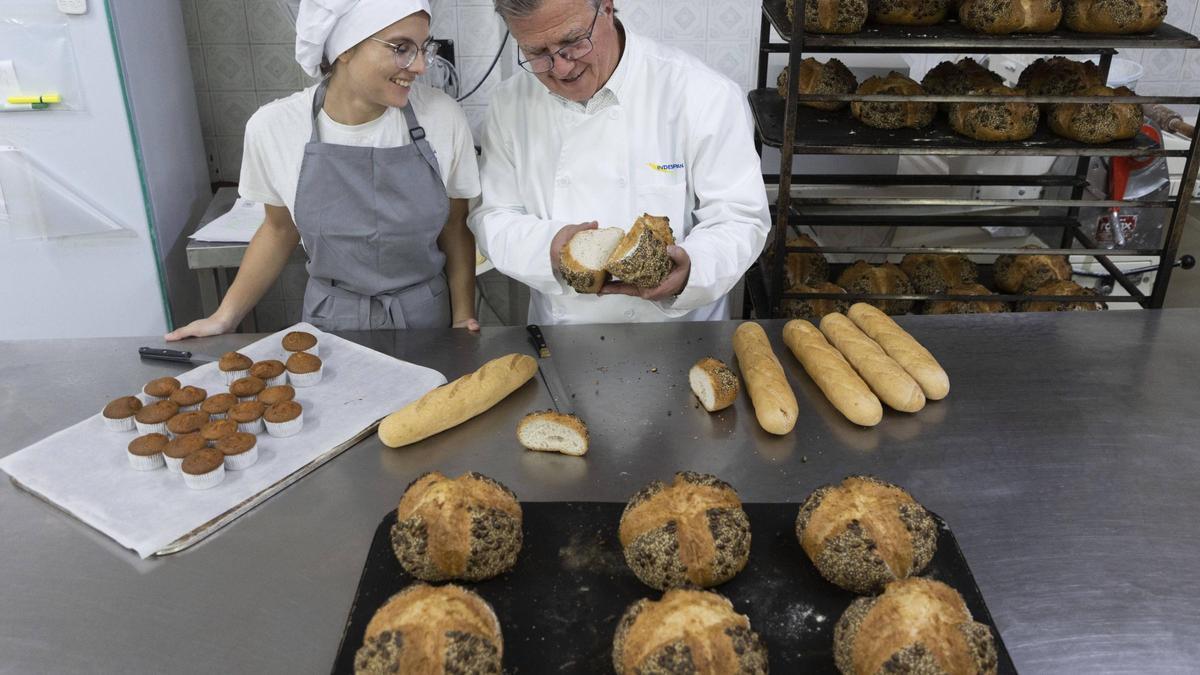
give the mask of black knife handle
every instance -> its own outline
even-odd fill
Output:
[[[526,327],[535,348],[541,358],[549,358],[551,354],[548,346],[546,342],[539,326],[535,324],[531,324]]]
[[[138,351],[141,358],[187,363],[191,363],[192,353],[189,351],[183,351],[159,348],[141,347]]]

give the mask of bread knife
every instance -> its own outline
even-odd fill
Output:
[[[160,360],[174,362],[195,364],[197,365],[217,361],[218,357],[187,351],[175,350],[160,348],[142,347],[138,350],[141,358],[145,359]]]
[[[539,375],[551,398],[555,408],[558,412],[566,414],[574,414],[574,409],[568,392],[551,357],[551,352],[539,326],[534,323],[526,327],[538,357]]]

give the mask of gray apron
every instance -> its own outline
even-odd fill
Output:
[[[403,110],[412,143],[390,148],[347,146],[320,142],[317,120],[326,96],[327,80],[320,84],[314,96],[312,133],[302,161],[293,217],[307,253],[309,278],[303,302],[303,320],[323,330],[356,330],[448,327],[452,324],[444,255],[436,244],[449,213],[448,199],[435,156],[409,103]]]

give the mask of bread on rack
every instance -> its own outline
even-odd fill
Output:
[[[940,23],[946,19],[952,4],[952,0],[870,0],[869,7],[869,19],[875,23],[893,25],[916,26],[926,26]]]
[[[1143,123],[1142,105],[1135,103],[1101,103],[1071,103],[1051,104],[1048,116],[1051,130],[1058,135],[1087,144],[1102,144],[1131,139],[1139,133]],[[1118,96],[1135,96],[1134,92],[1124,86],[1114,89],[1104,86],[1097,86],[1075,92],[1079,95],[1111,97]]]
[[[938,526],[932,516],[905,490],[895,485],[871,476],[849,476],[837,485],[823,485],[812,492],[801,505],[795,523],[796,536],[806,554],[823,577],[831,583],[857,594],[876,594],[889,582],[920,574],[930,563],[936,551]]]
[[[1033,103],[1015,101],[1007,103],[951,103],[947,112],[951,127],[958,133],[973,139],[986,142],[1010,142],[1026,140],[1036,132],[1040,115],[1039,105]],[[1002,85],[991,85],[971,90],[970,94],[988,96],[1018,97],[1025,93]]]
[[[845,312],[849,307],[850,301],[841,299],[822,299],[816,298],[808,299],[786,298],[781,302],[781,311],[783,318],[802,319],[813,321],[818,321],[827,314],[838,312]],[[801,284],[789,288],[788,292],[801,293],[831,293],[846,294],[845,290],[839,286],[830,282],[821,282],[811,286]]]
[[[864,102],[856,101],[851,103],[851,113],[858,119],[869,126],[883,129],[914,128],[923,128],[932,122],[937,108],[936,104],[916,101],[896,102]],[[926,94],[924,89],[915,81],[892,70],[886,77],[871,77],[859,86],[855,93],[865,95],[877,94],[881,95],[918,96]]]
[[[689,384],[694,394],[708,412],[714,412],[725,409],[734,403],[740,390],[740,385],[737,376],[723,361],[710,357],[706,357],[699,360],[689,371]]]
[[[1097,311],[1108,308],[1103,302],[1063,302],[1030,300],[1018,303],[1018,311],[1025,312]],[[1030,295],[1051,296],[1098,296],[1095,290],[1085,288],[1072,281],[1053,281],[1026,293]]]
[[[750,523],[736,492],[729,484],[711,475],[692,472],[677,472],[670,486],[656,480],[639,490],[628,502],[620,519],[618,535],[627,563],[640,581],[653,588],[663,590],[687,585],[710,587],[724,583],[739,573],[748,563],[751,539]]]
[[[899,267],[907,276],[910,282],[917,292],[927,294],[943,294],[950,287],[974,283],[978,278],[978,267],[964,255],[951,254],[917,253],[904,255]]]
[[[800,94],[853,94],[857,88],[858,81],[850,70],[839,60],[834,57],[823,63],[809,56],[800,63],[799,76],[794,82]],[[846,107],[847,101],[830,101],[826,102],[812,101],[799,103],[801,105],[827,111],[837,110]],[[777,86],[780,96],[786,99],[789,85],[793,80],[786,65],[777,79]]]
[[[994,313],[1010,312],[1008,304],[1004,302],[984,300],[973,300],[971,301],[933,301],[926,304],[924,313],[931,315],[958,314]],[[976,283],[953,287],[947,290],[945,294],[951,295],[990,296],[994,294],[981,284]]]
[[[855,33],[861,30],[868,17],[868,0],[805,0],[804,28],[806,32],[836,34],[846,34]],[[787,12],[789,23],[794,21],[795,0],[786,0]]]
[[[829,277],[829,263],[823,254],[819,253],[788,252],[786,257],[785,274],[785,282],[788,289],[803,285],[811,286],[826,282]],[[786,245],[793,247],[819,247],[818,243],[810,237],[800,234],[788,235]]]
[[[913,287],[909,278],[899,267],[891,263],[886,263],[876,266],[860,260],[843,271],[836,282],[850,294],[900,294],[905,295],[913,293]],[[868,300],[867,302],[889,314],[895,315],[908,313],[912,309],[913,300]]]
[[[1007,293],[1026,293],[1053,281],[1065,281],[1071,279],[1072,269],[1066,257],[1061,255],[1032,254],[1002,255],[996,259],[993,269],[995,283],[998,289]],[[1036,251],[1042,247],[1034,245],[1028,245],[1021,248]]]
[[[642,214],[612,253],[604,269],[621,281],[642,288],[654,288],[660,284],[675,266],[666,249],[675,243],[668,218]]]
[[[958,15],[961,25],[973,31],[988,34],[1041,33],[1054,31],[1058,27],[1063,15],[1062,0],[961,0],[958,7]]]
[[[1165,21],[1168,9],[1167,0],[1064,0],[1064,25],[1071,30],[1086,33],[1121,34],[1145,33],[1154,31]]]
[[[577,292],[583,294],[596,294],[610,277],[604,268],[613,253],[625,237],[625,233],[622,229],[614,227],[586,230],[576,233],[561,250],[559,264],[559,271],[565,282]]]
[[[970,58],[963,58],[957,62],[943,61],[926,73],[920,84],[929,95],[959,96],[965,95],[976,89],[993,85],[1003,84],[1003,78]],[[938,103],[939,108],[944,111],[949,111],[950,103]]]
[[[1093,61],[1078,61],[1059,56],[1048,59],[1039,58],[1024,69],[1018,79],[1017,87],[1032,96],[1065,96],[1096,86],[1103,86],[1105,82],[1099,68]],[[1051,104],[1042,104],[1043,112],[1049,112]]]
[[[942,582],[924,578],[909,578],[890,582],[880,596],[859,598],[853,601],[838,621],[834,630],[834,657],[836,666],[843,675],[876,675],[880,673],[948,673],[978,675],[995,675],[998,668],[998,657],[994,638],[988,625],[974,621],[960,593]]]

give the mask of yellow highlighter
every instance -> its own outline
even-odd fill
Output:
[[[62,103],[61,95],[52,93],[35,96],[11,96],[6,99],[9,104],[47,104]]]

